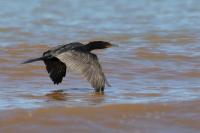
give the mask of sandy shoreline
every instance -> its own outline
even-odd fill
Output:
[[[122,132],[139,133],[158,133],[162,132],[169,133],[173,133],[177,132],[188,133],[186,132],[194,133],[200,130],[198,123],[200,123],[200,118],[197,118],[199,110],[200,110],[199,106],[200,102],[190,102],[171,104],[120,104],[99,106],[81,107],[60,107],[42,108],[27,110],[29,109],[17,109],[6,111],[1,111],[0,116],[0,132],[27,132],[31,133],[36,132],[52,132],[56,131],[63,132],[85,133],[100,132],[114,132],[118,133]]]

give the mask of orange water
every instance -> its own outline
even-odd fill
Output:
[[[108,132],[119,133],[123,132],[138,133],[198,133],[200,129],[200,69],[199,38],[200,34],[199,21],[200,15],[199,1],[195,0],[181,1],[174,1],[170,0],[158,1],[138,0],[134,1],[124,0],[116,0],[115,2],[107,0],[97,1],[88,0],[84,3],[79,0],[72,0],[48,1],[42,0],[30,1],[32,0],[13,2],[10,0],[0,1],[0,17],[5,19],[0,19],[0,112],[0,132],[92,132]],[[45,69],[43,62],[38,62],[25,65],[19,64],[27,59],[40,56],[46,50],[53,46],[74,41],[79,41],[86,43],[93,40],[102,40],[111,42],[120,46],[116,48],[112,48],[93,52],[98,55],[104,71],[112,87],[106,87],[104,95],[95,94],[93,89],[88,82],[84,80],[82,76],[71,73],[68,73],[62,84],[54,86]]]

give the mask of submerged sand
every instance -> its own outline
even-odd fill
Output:
[[[101,106],[85,107],[61,107],[41,108],[32,110],[22,109],[18,109],[6,111],[1,111],[0,116],[0,132],[12,133],[16,132],[25,133],[29,132],[30,133],[40,132],[44,133],[55,132],[63,133],[67,132],[76,133],[94,133],[92,132],[101,133],[101,132],[118,133],[175,133],[179,132],[184,133],[197,133],[200,129],[199,125],[200,121],[199,113],[200,109],[199,102],[186,102],[175,104],[118,104]]]

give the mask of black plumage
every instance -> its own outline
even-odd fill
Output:
[[[62,62],[57,59],[57,58],[53,58],[48,60],[44,60],[44,62],[46,66],[47,72],[49,73],[50,77],[54,83],[54,84],[58,84],[62,82],[63,77],[65,77],[66,73],[66,65]]]
[[[43,53],[43,56],[38,58],[28,60],[22,63],[30,63],[36,61],[44,61],[48,73],[54,84],[58,84],[61,83],[66,74],[66,70],[77,72],[82,75],[89,81],[96,92],[103,92],[105,87],[105,84],[109,86],[110,86],[102,70],[102,68],[98,60],[98,57],[90,51],[97,49],[102,49],[110,47],[115,45],[102,41],[94,41],[85,45],[81,43],[77,42],[57,46]]]

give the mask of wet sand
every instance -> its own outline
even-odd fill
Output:
[[[101,106],[85,107],[76,107],[42,108],[33,110],[19,109],[12,110],[8,111],[1,111],[0,116],[0,132],[5,132],[10,133],[15,132],[19,132],[23,133],[28,132],[32,133],[37,132],[49,133],[50,132],[58,132],[63,133],[67,132],[78,133],[91,133],[95,132],[99,133],[103,132],[118,133],[124,133],[122,132],[131,133],[175,133],[179,132],[184,133],[191,133],[198,132],[200,128],[199,126],[200,120],[199,114],[200,108],[199,106],[200,102],[196,101],[197,102],[185,102],[173,104],[118,104]]]

